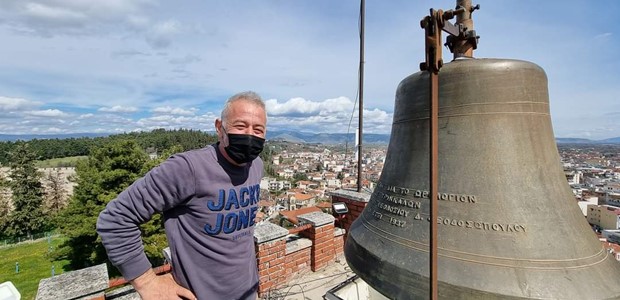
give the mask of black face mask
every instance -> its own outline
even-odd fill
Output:
[[[253,135],[241,134],[227,134],[228,140],[228,145],[225,150],[229,157],[239,164],[247,163],[252,161],[262,152],[265,139]]]

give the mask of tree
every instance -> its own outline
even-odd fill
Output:
[[[72,268],[76,269],[97,264],[107,260],[106,254],[96,232],[96,223],[98,215],[109,201],[113,200],[117,195],[142,175],[144,166],[148,159],[147,155],[134,141],[119,141],[93,149],[90,155],[87,159],[79,161],[76,168],[76,186],[67,208],[59,214],[58,222],[59,230],[67,239],[55,252],[55,257],[68,259]]]
[[[150,221],[140,226],[145,252],[153,264],[156,265],[163,263],[164,258],[162,250],[168,246],[166,235],[164,230],[162,214],[155,214]],[[175,153],[183,151],[182,146],[180,145],[176,145],[162,152],[157,159],[151,160],[144,165],[143,172],[144,174],[156,166]]]
[[[9,221],[6,231],[10,236],[18,236],[36,233],[46,229],[48,223],[48,219],[43,213],[42,206],[44,191],[41,181],[41,175],[35,166],[36,156],[29,148],[28,143],[21,143],[10,155],[10,160],[9,164],[10,172],[9,176],[11,180],[9,186],[12,192],[12,201],[14,209],[9,217]]]
[[[54,216],[66,206],[66,199],[67,193],[64,187],[64,182],[62,176],[60,172],[60,168],[56,168],[53,170],[49,170],[46,176],[47,182],[47,188],[44,206],[45,210],[50,216]]]
[[[8,183],[4,177],[4,175],[0,173],[0,238],[5,236],[5,229],[8,225],[9,217],[11,210],[11,201],[9,196],[9,192],[7,187]]]
[[[106,204],[116,198],[118,194],[156,165],[173,153],[182,149],[178,146],[164,152],[157,160],[150,160],[148,156],[136,142],[131,140],[118,140],[93,150],[88,158],[79,162],[76,169],[76,186],[68,207],[59,215],[59,229],[68,239],[55,253],[56,258],[65,258],[69,260],[72,268],[81,268],[108,261],[105,250],[96,232],[96,223],[99,213],[104,209]],[[168,245],[163,228],[161,215],[157,214],[148,222],[140,226],[146,254],[153,264],[160,264],[163,260],[162,250]]]
[[[293,182],[295,183],[299,181],[308,180],[307,174],[303,172],[296,172],[293,176]]]

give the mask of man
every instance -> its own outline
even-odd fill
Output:
[[[251,299],[256,299],[258,280],[253,233],[260,188],[259,183],[263,174],[263,162],[258,156],[263,147],[266,130],[266,117],[265,106],[259,95],[253,92],[244,92],[232,96],[224,106],[220,119],[214,121],[219,143],[198,150],[194,150],[174,155],[139,179],[109,203],[99,216],[97,229],[110,260],[131,283],[143,299]],[[171,251],[172,263],[172,275],[156,276],[144,253],[138,225],[145,222],[156,212],[163,212],[165,229]]]

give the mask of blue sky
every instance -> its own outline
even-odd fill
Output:
[[[232,94],[246,90],[258,91],[267,102],[270,130],[293,130],[315,132],[347,132],[356,99],[359,55],[358,15],[360,1],[344,0],[249,1],[77,0],[1,0],[0,8],[0,134],[36,134],[94,132],[122,132],[160,128],[192,128],[210,131],[224,101]],[[481,9],[474,14],[475,29],[481,37],[475,56],[481,58],[511,58],[531,61],[543,67],[548,75],[552,120],[555,136],[600,139],[620,136],[620,58],[620,33],[615,23],[620,3],[614,0],[580,1],[480,0]],[[423,58],[423,33],[418,22],[432,8],[452,9],[457,1],[397,1],[367,0],[364,99],[365,133],[390,133],[395,89],[402,79],[416,71]],[[452,59],[445,50],[444,61]],[[352,124],[357,124],[355,112]]]

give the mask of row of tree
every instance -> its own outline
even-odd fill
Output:
[[[28,141],[10,141],[0,142],[0,164],[5,165],[9,164],[11,159],[10,154],[22,144],[28,143],[30,149],[35,155],[37,160],[45,160],[47,159],[89,155],[91,149],[98,148],[113,141],[130,140],[135,141],[138,145],[144,149],[169,149],[174,146],[180,146],[182,150],[196,149],[215,142],[217,136],[202,131],[189,129],[168,130],[162,129],[157,129],[150,132],[138,132],[126,133],[101,137],[90,137],[59,139],[35,139]]]

